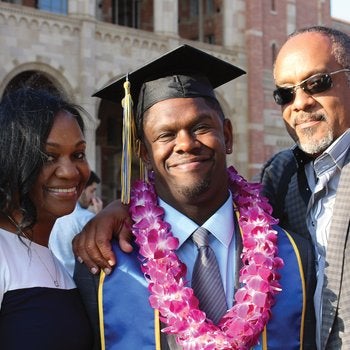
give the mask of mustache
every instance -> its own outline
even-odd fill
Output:
[[[297,125],[307,122],[318,121],[324,121],[328,118],[327,117],[325,114],[321,113],[310,113],[302,111],[300,112],[292,118],[292,125],[294,129]]]

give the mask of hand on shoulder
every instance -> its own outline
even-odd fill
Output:
[[[115,200],[109,204],[87,223],[83,229],[73,240],[73,250],[79,262],[86,264],[90,271],[94,274],[98,273],[102,269],[107,275],[111,272],[116,263],[116,258],[113,253],[110,240],[114,237],[119,241],[120,248],[127,253],[133,250],[131,243],[132,239],[131,228],[131,220],[127,205],[122,204],[120,200]]]

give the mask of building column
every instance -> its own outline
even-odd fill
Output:
[[[249,164],[248,175],[250,179],[260,171],[262,159],[265,159],[264,118],[263,110],[265,105],[264,98],[264,86],[265,78],[264,74],[265,70],[264,59],[264,43],[263,38],[264,18],[263,14],[264,6],[262,1],[249,1],[246,5],[247,16],[246,19],[246,38],[247,62],[248,102],[248,134],[247,134],[249,145],[249,157],[248,162]]]
[[[286,23],[286,31],[287,35],[288,35],[296,30],[297,21],[296,2],[295,0],[289,0],[288,2],[287,0],[286,15],[287,20]]]
[[[178,0],[154,0],[153,9],[154,7],[154,33],[164,34],[172,36],[178,36]]]
[[[84,116],[85,132],[85,139],[87,143],[86,150],[86,154],[87,160],[91,169],[95,171],[100,177],[99,168],[99,164],[97,164],[96,143],[96,130],[98,126],[98,124],[96,120],[91,119],[88,117]],[[83,106],[83,107],[86,111],[87,109],[88,106]],[[87,111],[90,114],[91,111]]]
[[[83,20],[81,25],[80,44],[80,55],[79,59],[80,75],[80,79],[77,87],[76,102],[82,106],[87,111],[87,115],[84,116],[85,126],[85,136],[87,144],[87,159],[92,170],[96,170],[97,165],[96,162],[96,130],[99,124],[96,109],[96,98],[92,97],[92,94],[97,90],[95,73],[96,67],[95,22],[88,20]]]
[[[223,0],[223,11],[222,9],[223,17],[223,46],[233,49],[232,48],[241,46],[244,41],[245,23],[245,2],[242,0]]]
[[[90,1],[82,0],[69,0],[68,3],[68,15],[70,15],[80,17],[88,17],[95,18],[96,16],[96,1],[98,0],[88,0]]]

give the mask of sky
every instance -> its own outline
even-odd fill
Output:
[[[348,0],[331,0],[331,16],[346,21],[350,22],[350,1]]]

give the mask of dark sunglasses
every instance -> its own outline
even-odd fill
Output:
[[[331,76],[332,75],[342,72],[349,72],[350,69],[342,69],[329,73],[318,73],[308,78],[293,86],[287,87],[278,87],[274,90],[273,95],[275,102],[279,105],[284,105],[289,103],[293,101],[295,97],[296,89],[301,88],[305,92],[310,95],[320,93],[328,90],[333,86],[333,82]]]

